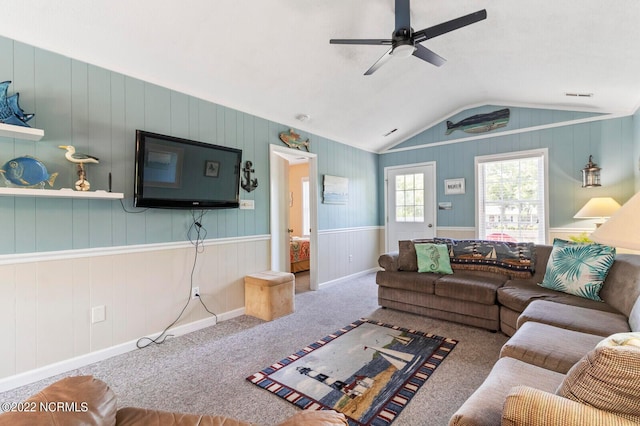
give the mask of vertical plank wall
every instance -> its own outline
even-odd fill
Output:
[[[612,118],[569,111],[553,111],[534,109],[513,108],[508,129],[518,131],[512,133],[502,132],[486,134],[479,140],[459,131],[448,136],[444,135],[445,121],[380,155],[379,177],[380,189],[379,208],[383,208],[383,172],[385,167],[431,161],[436,161],[437,201],[452,202],[453,210],[438,210],[437,222],[439,228],[461,229],[467,239],[475,236],[475,179],[474,160],[476,156],[504,153],[542,148],[548,148],[548,174],[550,227],[553,234],[575,233],[582,230],[587,231],[593,228],[593,221],[577,221],[572,217],[591,197],[611,196],[622,204],[635,193],[638,157],[631,154],[640,150],[640,133],[637,128],[638,115]],[[591,154],[602,170],[602,186],[598,188],[581,188],[581,171]],[[466,193],[462,195],[445,195],[443,180],[453,178],[466,178]],[[483,108],[463,112],[456,116],[460,119],[487,110]]]
[[[89,360],[97,354],[108,355],[133,348],[137,338],[159,332],[173,320],[187,302],[195,251],[187,231],[194,220],[190,212],[158,209],[145,210],[133,208],[135,129],[140,129],[243,149],[243,160],[252,160],[260,186],[250,194],[241,190],[241,198],[255,200],[255,210],[211,210],[200,221],[207,232],[204,250],[198,254],[194,278],[207,305],[223,319],[242,314],[244,307],[244,275],[270,268],[269,189],[269,143],[280,144],[278,134],[289,127],[18,42],[0,37],[0,79],[12,81],[8,94],[19,92],[22,109],[37,114],[30,124],[45,131],[44,139],[37,142],[0,137],[0,164],[20,155],[32,155],[44,162],[50,173],[59,172],[54,188],[71,187],[76,178],[74,169],[58,146],[70,144],[101,159],[99,164],[89,166],[88,177],[93,189],[107,189],[109,172],[113,177],[113,192],[124,192],[124,201],[1,196],[0,203],[0,333],[4,342],[0,357],[0,390],[26,375],[34,376],[53,366],[65,367],[79,357]],[[311,134],[302,134],[311,139],[311,151],[318,155],[319,194],[324,173],[350,178],[350,200],[347,206],[329,206],[319,203],[319,230],[349,242],[349,253],[338,256],[324,244],[334,244],[321,237],[319,251],[323,268],[320,282],[332,281],[376,267],[379,253],[380,224],[377,209],[377,155]],[[179,325],[188,328],[215,321],[202,307],[192,301]],[[91,323],[91,311],[96,306],[106,307],[106,321]]]

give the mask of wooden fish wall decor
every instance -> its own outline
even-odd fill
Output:
[[[510,115],[510,110],[506,108],[489,113],[474,115],[464,119],[455,124],[450,121],[446,122],[447,129],[444,135],[449,135],[456,130],[461,130],[467,133],[482,133],[494,130],[498,128],[505,127],[509,121]]]
[[[309,152],[309,146],[310,144],[309,139],[302,141],[299,134],[295,133],[293,129],[290,129],[289,132],[290,133],[282,132],[278,135],[282,142],[291,148],[297,149],[301,149],[301,147],[305,147],[306,151]]]

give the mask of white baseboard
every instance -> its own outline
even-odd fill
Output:
[[[367,270],[362,271],[346,276],[341,277],[334,280],[324,282],[319,284],[320,288],[326,287],[337,284],[352,279],[357,278],[364,275],[381,270],[382,268],[378,267],[374,267]]]
[[[128,352],[139,349],[136,344],[138,339],[137,339],[97,351],[48,365],[11,376],[5,378],[0,380],[0,393],[41,380],[60,374]],[[216,317],[210,317],[170,329],[170,334],[174,336],[180,336],[217,324]],[[234,318],[242,315],[246,312],[244,307],[217,315],[218,322]],[[150,339],[160,336],[160,332],[149,334]]]

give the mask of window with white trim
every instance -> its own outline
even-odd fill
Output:
[[[478,226],[478,238],[502,241],[532,242],[540,244],[546,243],[548,221],[546,185],[547,173],[547,149],[481,156],[475,158],[476,174],[476,222]]]

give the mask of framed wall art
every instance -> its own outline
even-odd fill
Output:
[[[348,178],[326,175],[324,175],[323,190],[323,204],[347,204],[348,200]]]
[[[445,195],[465,194],[465,178],[458,178],[454,179],[444,179],[444,191]]]

